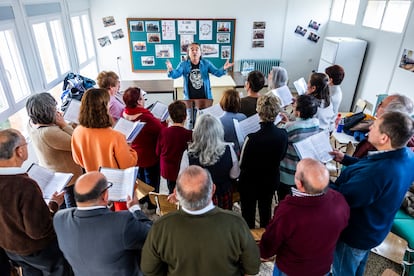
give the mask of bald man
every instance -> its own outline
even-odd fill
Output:
[[[118,275],[122,276],[141,275],[139,264],[142,247],[152,223],[141,211],[136,197],[132,200],[128,198],[127,205],[129,211],[112,212],[108,207],[108,191],[112,186],[102,173],[96,171],[87,173],[79,177],[74,187],[74,195],[78,207],[59,211],[54,218],[54,225],[58,238],[59,246],[73,269],[75,275]]]
[[[212,198],[215,188],[209,172],[201,167],[192,165],[188,167],[177,177],[176,193],[181,209],[163,216],[155,222],[144,245],[141,266],[142,270],[146,276],[163,275],[230,275],[255,274],[259,272],[260,261],[258,249],[247,225],[242,217],[231,211],[224,210],[213,205]]]
[[[30,178],[21,166],[28,157],[28,142],[18,130],[12,129],[0,130],[0,248],[4,249],[9,258],[19,265],[23,271],[23,275],[69,275],[70,269],[63,257],[62,253],[59,249],[53,225],[52,216],[63,202],[63,193],[54,193],[50,201],[47,205],[43,198],[42,192],[36,181]]]
[[[292,188],[292,194],[285,197],[275,209],[274,217],[266,228],[260,243],[261,258],[267,259],[276,255],[276,261],[273,275],[326,275],[330,270],[336,243],[342,230],[347,226],[350,213],[349,207],[342,195],[334,190],[327,188],[329,181],[329,174],[325,166],[316,160],[307,158],[302,160],[298,163],[295,178],[296,188]]]

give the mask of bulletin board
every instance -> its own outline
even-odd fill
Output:
[[[198,42],[201,46],[202,57],[209,60],[218,68],[222,67],[228,58],[232,61],[234,54],[234,45],[235,37],[236,19],[221,18],[219,19],[211,19],[165,18],[127,18],[131,61],[133,72],[157,71],[166,71],[165,61],[169,59],[174,68],[182,61],[187,59],[187,53],[188,45],[192,42]]]

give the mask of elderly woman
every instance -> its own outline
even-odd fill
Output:
[[[272,93],[280,99],[281,104],[282,108],[292,103],[292,101],[293,101],[291,92],[287,85],[288,77],[288,75],[286,69],[282,67],[273,67],[271,71],[269,72],[268,77],[268,81],[269,87],[271,90],[267,93],[270,94]]]
[[[256,203],[258,203],[258,207],[260,219],[260,227],[265,228],[269,222],[271,217],[271,205],[273,196],[279,185],[279,169],[280,161],[285,157],[288,141],[287,131],[279,128],[274,125],[275,118],[281,110],[278,103],[278,99],[273,95],[264,95],[259,98],[257,104],[257,111],[261,120],[259,131],[248,135],[243,145],[240,161],[240,167],[239,190],[241,198],[241,207],[242,215],[250,228],[255,228],[255,223]]]
[[[237,157],[232,146],[229,145],[224,142],[224,133],[222,125],[218,119],[209,114],[203,114],[197,119],[195,127],[193,131],[193,141],[188,145],[188,150],[183,153],[180,168],[180,172],[190,165],[198,165],[208,170],[211,175],[216,188],[213,199],[214,204],[224,209],[231,210],[233,205],[232,198],[232,181],[238,177],[240,172]]]
[[[27,112],[30,119],[28,125],[28,132],[33,142],[35,151],[40,165],[57,172],[73,173],[73,177],[65,189],[65,203],[66,207],[75,207],[76,203],[74,199],[73,190],[73,185],[77,179],[82,173],[82,168],[73,161],[71,147],[71,140],[73,128],[65,122],[61,113],[57,111],[56,107],[57,103],[51,94],[44,92],[43,93],[35,94],[28,98],[26,105]]]
[[[93,88],[86,91],[82,99],[81,104],[79,118],[79,124],[73,132],[71,144],[72,148],[73,160],[87,171],[96,171],[101,167],[124,169],[135,166],[137,161],[137,153],[128,145],[125,137],[122,133],[112,129],[112,119],[108,112],[108,108],[110,97],[106,89],[97,89]],[[115,203],[115,210],[123,209],[126,204]]]
[[[154,187],[155,191],[159,193],[160,181],[160,163],[159,158],[156,153],[156,147],[159,134],[164,127],[161,123],[149,110],[144,107],[145,100],[141,89],[137,87],[130,87],[124,91],[123,99],[126,106],[122,114],[122,117],[128,120],[145,122],[145,125],[139,134],[132,143],[132,147],[137,153],[139,157],[136,165],[139,166],[138,178],[148,184]],[[156,206],[152,204],[147,198],[146,200],[148,204],[148,209],[155,211]]]
[[[220,101],[221,108],[225,111],[223,115],[219,118],[223,126],[224,130],[224,138],[225,142],[233,143],[235,151],[238,157],[240,154],[241,147],[239,144],[234,126],[233,118],[239,121],[246,119],[246,115],[239,113],[240,107],[240,101],[239,92],[234,89],[229,89],[224,91],[223,95]]]
[[[109,112],[112,118],[114,123],[118,121],[122,114],[124,107],[125,107],[123,103],[114,96],[118,93],[120,87],[120,83],[118,75],[112,71],[103,71],[98,74],[97,79],[98,86],[107,90],[110,96],[109,107]]]

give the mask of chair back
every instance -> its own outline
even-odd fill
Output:
[[[179,205],[174,203],[170,203],[167,198],[168,198],[168,194],[163,194],[152,192],[150,192],[149,195],[150,201],[157,206],[157,214],[161,216],[162,216],[170,212],[171,212],[175,211],[179,209]]]

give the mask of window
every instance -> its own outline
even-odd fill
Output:
[[[0,29],[0,48],[0,121],[6,120],[9,115],[15,112],[24,105],[24,101],[27,96],[30,95],[31,91],[28,84],[26,73],[24,69],[23,62],[19,50],[15,34],[16,32],[12,26],[3,25],[4,29]]]
[[[44,76],[48,87],[52,85],[70,71],[70,66],[65,39],[63,33],[61,19],[51,18],[42,21],[33,23],[32,26],[37,48],[41,61]]]
[[[78,60],[81,74],[91,78],[95,78],[97,74],[97,68],[96,63],[94,43],[92,39],[93,38],[91,29],[89,16],[87,12],[84,12],[77,15],[72,15],[71,18],[73,34],[74,34],[77,53]]]
[[[401,33],[403,30],[404,26],[408,13],[410,7],[411,1],[407,0],[401,0],[397,1],[391,0],[369,0],[367,6],[364,16],[363,22],[363,26],[379,29],[386,31]]]
[[[334,0],[333,3],[331,13],[330,20],[340,22],[347,24],[355,24],[359,7],[360,0]]]

